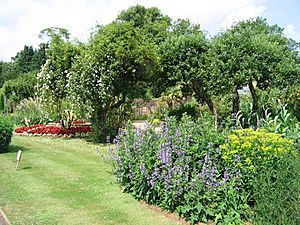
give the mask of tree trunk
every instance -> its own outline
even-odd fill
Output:
[[[248,84],[249,89],[252,97],[253,104],[252,109],[252,113],[254,113],[258,112],[258,97],[256,93],[255,88],[254,88],[252,79],[249,79]]]
[[[106,122],[107,110],[102,108],[97,108],[99,107],[95,108],[93,118],[93,136],[95,141],[103,143],[107,140],[106,139],[107,135],[109,135],[107,131],[107,126]]]
[[[218,112],[217,111],[210,96],[209,97],[208,93],[203,90],[203,88],[195,82],[193,82],[193,89],[196,95],[196,99],[206,103],[208,105],[209,109],[213,115],[214,115],[216,120],[215,123],[215,127],[217,127]]]
[[[236,86],[234,89],[232,100],[232,114],[235,115],[237,114],[240,108],[240,101],[239,94]]]

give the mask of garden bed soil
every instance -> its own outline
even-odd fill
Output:
[[[142,201],[140,201],[140,204],[147,206],[149,208],[154,211],[158,212],[171,220],[171,221],[181,223],[179,224],[186,225],[190,225],[191,223],[184,219],[179,217],[175,212],[172,213],[165,210],[157,206],[148,204],[146,202]],[[213,225],[213,223],[208,223],[206,224],[204,223],[199,222],[194,225]]]

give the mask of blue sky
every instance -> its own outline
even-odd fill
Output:
[[[143,5],[147,7],[154,6],[158,7],[163,13],[170,16],[174,19],[179,18],[187,18],[195,23],[199,23],[203,30],[207,31],[209,36],[213,36],[221,30],[229,27],[235,22],[259,16],[265,17],[270,24],[277,24],[285,29],[286,36],[290,37],[300,42],[300,0],[80,0],[0,0],[0,60],[7,61],[12,57],[26,45],[32,45],[36,48],[41,41],[38,37],[39,32],[44,29],[53,26],[67,28],[71,33],[73,38],[77,38],[82,41],[86,41],[93,27],[97,24],[106,24],[114,20],[120,11],[137,4]]]

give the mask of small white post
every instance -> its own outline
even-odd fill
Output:
[[[16,164],[17,162],[16,166],[16,170],[17,170],[20,160],[21,162],[22,151],[20,150],[18,150],[16,158]]]

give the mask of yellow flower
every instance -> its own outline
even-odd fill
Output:
[[[251,159],[250,158],[246,158],[245,162],[248,164],[251,164]]]

